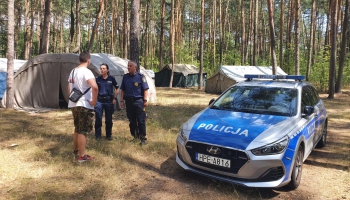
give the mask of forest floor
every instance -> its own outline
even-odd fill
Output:
[[[0,108],[0,199],[150,199],[172,199],[176,200],[205,199],[240,200],[263,199],[333,200],[350,199],[350,90],[344,90],[343,94],[336,95],[336,99],[328,100],[326,94],[320,95],[326,105],[328,116],[328,129],[327,146],[321,149],[315,149],[303,164],[302,180],[300,186],[295,190],[289,190],[285,188],[272,189],[250,188],[210,179],[199,175],[184,171],[175,161],[176,146],[175,141],[180,126],[195,113],[204,108],[212,97],[216,99],[217,95],[207,94],[201,91],[190,89],[177,89],[157,88],[157,104],[150,105],[147,109],[148,117],[147,122],[148,144],[143,147],[130,141],[131,137],[128,131],[128,122],[124,111],[117,111],[114,115],[113,141],[95,141],[93,135],[88,136],[87,152],[97,157],[94,161],[87,163],[78,163],[72,154],[72,135],[73,129],[71,112],[64,109],[41,113],[30,113]]]
[[[327,146],[321,149],[315,149],[304,163],[303,168],[301,184],[296,190],[290,190],[284,187],[276,189],[248,188],[227,183],[218,182],[189,172],[185,172],[182,168],[175,164],[175,155],[165,159],[157,168],[161,171],[156,171],[148,170],[150,179],[153,180],[152,189],[146,188],[138,188],[137,192],[131,194],[133,199],[148,199],[149,195],[153,199],[250,199],[276,199],[321,200],[332,199],[330,200],[350,199],[350,96],[350,92],[346,89],[342,94],[338,95],[332,100],[327,99],[328,94],[320,94],[327,108],[329,118],[328,129]]]

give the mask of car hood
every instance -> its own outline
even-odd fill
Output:
[[[223,110],[209,109],[209,108],[192,117],[182,128],[185,129],[189,132],[188,140],[206,143],[221,146],[225,146],[237,149],[245,150],[249,144],[261,134],[267,130],[277,126],[280,128],[286,127],[288,123],[285,122],[291,117],[271,115],[227,111]]]

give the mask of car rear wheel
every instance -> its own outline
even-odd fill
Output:
[[[321,148],[322,148],[326,146],[327,138],[327,121],[325,121],[325,123],[323,125],[322,134],[321,138],[317,144],[316,147]]]
[[[299,186],[301,180],[302,172],[303,160],[303,156],[304,152],[303,151],[303,147],[301,146],[298,147],[297,153],[295,157],[294,164],[292,170],[293,170],[291,176],[291,180],[289,184],[288,185],[289,188],[294,190],[295,189]]]

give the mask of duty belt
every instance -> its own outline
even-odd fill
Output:
[[[136,101],[140,99],[142,99],[142,97],[125,97],[126,102],[127,101],[131,101],[132,102]]]
[[[103,103],[110,102],[111,102],[110,97],[106,96],[108,97],[98,97],[98,101]]]

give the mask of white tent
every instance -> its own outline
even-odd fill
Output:
[[[0,58],[0,99],[2,99],[6,89],[7,83],[7,58]],[[14,59],[14,73],[26,62],[27,62],[26,60],[22,60]]]
[[[73,68],[79,65],[79,54],[42,54],[31,59],[18,70],[14,77],[14,100],[15,108],[32,109],[53,108],[66,107],[68,100],[68,93],[67,89],[68,83],[68,76]],[[99,67],[102,63],[107,63],[109,67],[110,76],[114,76],[118,84],[120,87],[122,81],[123,75],[128,72],[127,65],[128,60],[107,54],[98,53],[96,54],[91,54],[91,62],[88,68],[97,76],[100,74]],[[151,77],[146,73],[144,68],[141,66],[141,73],[145,74],[149,87],[149,98],[150,102],[156,102],[156,90]],[[2,104],[5,105],[6,98],[3,97]]]
[[[210,93],[221,93],[223,92],[230,87],[238,82],[245,80],[244,75],[247,74],[272,75],[272,67],[270,66],[221,66],[219,70],[212,76],[206,80],[205,92]],[[277,75],[288,75],[279,67],[277,67]]]

